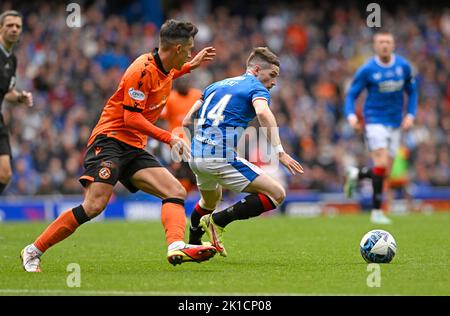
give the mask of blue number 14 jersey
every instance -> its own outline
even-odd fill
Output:
[[[256,114],[253,105],[253,101],[260,99],[265,99],[270,105],[270,97],[269,92],[259,80],[249,72],[240,76],[226,79],[213,83],[204,90],[203,97],[204,102],[199,110],[191,148],[192,157],[197,158],[222,158],[233,159],[236,157],[235,148],[242,133],[248,126],[249,122],[255,118]]]

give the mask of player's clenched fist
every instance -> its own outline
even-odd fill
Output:
[[[172,139],[169,144],[173,153],[175,153],[175,155],[181,155],[183,161],[189,161],[190,157],[190,149],[186,142],[181,138],[177,136],[173,136]]]

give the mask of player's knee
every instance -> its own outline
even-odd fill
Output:
[[[185,188],[180,184],[171,188],[169,193],[167,197],[176,198],[180,199],[185,200],[187,196],[187,192]]]
[[[9,168],[1,168],[0,175],[0,183],[4,184],[8,184],[10,182],[12,175],[12,170]]]
[[[100,199],[93,201],[87,204],[87,203],[83,205],[86,214],[89,218],[93,218],[97,216],[103,212],[106,207],[107,203],[107,202],[100,198]]]
[[[284,188],[280,186],[274,190],[274,191],[271,197],[274,199],[277,204],[277,205],[281,205],[284,201],[286,197],[286,192]]]

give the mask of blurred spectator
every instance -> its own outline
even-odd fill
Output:
[[[202,93],[200,90],[191,86],[191,75],[188,75],[181,77],[174,81],[174,88],[169,97],[166,105],[160,117],[168,123],[166,129],[169,131],[173,132],[177,129],[176,135],[185,139],[189,145],[191,139],[181,130],[182,126],[182,122],[185,116],[194,103],[201,97]],[[179,180],[188,193],[196,189],[195,177],[189,166],[186,162],[179,163],[181,164],[173,163],[171,166],[174,176]]]
[[[165,107],[161,114],[161,119],[162,119],[168,122],[167,130],[172,132],[177,128],[182,128],[182,122],[185,116],[194,103],[201,97],[202,93],[200,89],[195,88],[191,86],[191,75],[186,75],[181,77],[174,81],[173,85],[173,89],[169,97]],[[190,142],[190,139],[183,137],[188,141]],[[184,134],[176,135],[182,137]]]

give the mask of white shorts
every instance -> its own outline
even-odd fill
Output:
[[[200,190],[211,191],[217,189],[219,185],[235,192],[241,192],[260,174],[264,172],[261,169],[244,159],[237,157],[235,161],[231,161],[223,159],[203,158],[195,158],[189,162],[189,164],[196,177],[197,185]]]
[[[367,124],[365,127],[365,135],[368,146],[369,151],[372,151],[383,148],[387,148],[391,157],[395,157],[397,151],[400,144],[401,137],[401,133],[400,128],[396,128],[390,127],[380,124]]]

